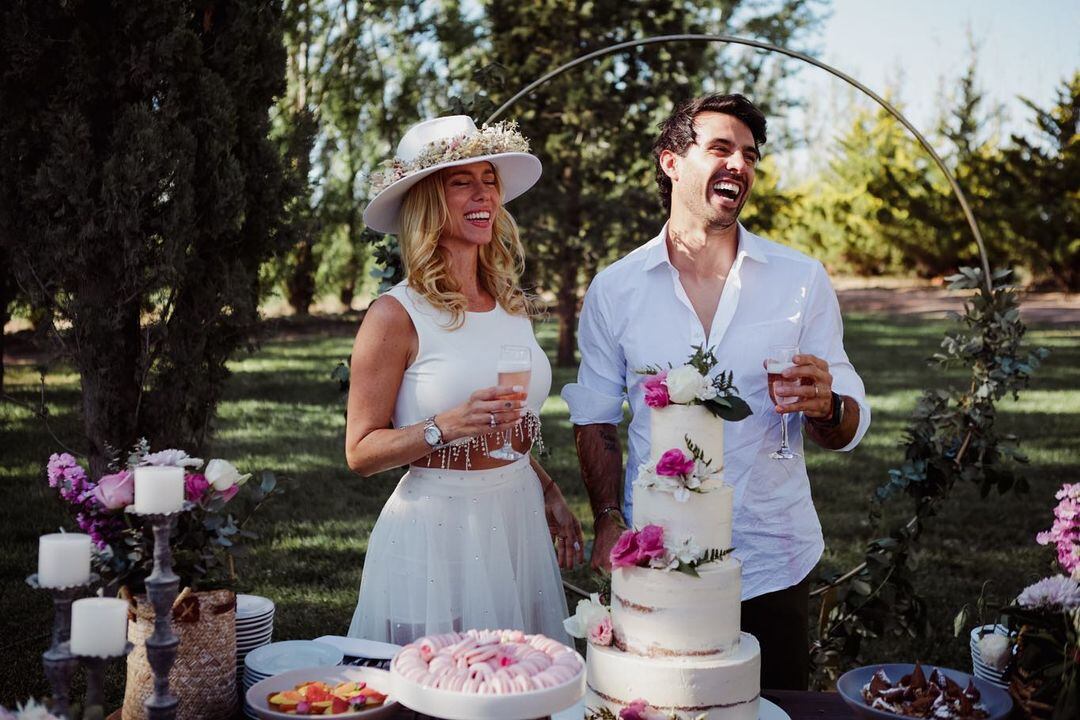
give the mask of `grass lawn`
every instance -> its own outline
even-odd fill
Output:
[[[244,590],[273,598],[277,604],[275,640],[345,633],[355,604],[367,539],[379,510],[401,474],[394,470],[366,480],[349,475],[343,459],[343,406],[328,372],[349,353],[351,336],[329,337],[294,337],[265,343],[259,352],[234,362],[226,400],[221,406],[213,456],[228,458],[245,471],[268,469],[287,479],[288,491],[256,519],[261,538],[239,569]],[[966,637],[952,637],[952,618],[964,603],[974,603],[985,583],[990,597],[1003,601],[1051,570],[1052,552],[1035,544],[1034,533],[1050,526],[1054,492],[1062,483],[1075,481],[1080,462],[1080,327],[1033,328],[1029,342],[1051,348],[1052,354],[1020,401],[1002,403],[1000,421],[1005,430],[1017,434],[1032,463],[1025,471],[1033,489],[1028,495],[981,498],[973,488],[962,486],[924,534],[919,555],[919,589],[930,610],[935,630],[927,639],[879,638],[864,645],[864,662],[922,660],[959,668],[970,667]],[[860,561],[865,541],[882,530],[867,525],[868,498],[900,457],[901,434],[918,393],[924,388],[963,380],[963,373],[948,377],[924,364],[947,326],[943,322],[866,316],[847,317],[847,347],[868,388],[875,421],[857,451],[845,455],[810,451],[808,462],[827,543],[822,568],[845,569]],[[23,579],[36,570],[37,535],[71,525],[44,480],[44,462],[58,446],[27,409],[7,401],[0,404],[0,645],[0,705],[49,691],[39,662],[52,626],[49,598],[24,586]],[[545,437],[552,454],[543,461],[581,517],[588,517],[586,497],[579,479],[570,426],[558,390],[576,374],[574,369],[556,369],[552,396],[544,407]],[[70,446],[79,448],[78,377],[68,368],[50,368],[46,388],[51,432]],[[22,403],[34,403],[39,393],[37,373],[29,366],[8,367],[6,393]],[[911,512],[906,498],[887,505],[886,522],[901,523]],[[109,704],[120,703],[122,676],[119,666],[109,674]],[[588,573],[580,571],[566,575],[574,583],[591,588]],[[551,351],[555,328],[545,325],[540,331],[544,345]]]

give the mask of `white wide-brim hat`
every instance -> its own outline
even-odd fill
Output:
[[[456,115],[431,119],[411,126],[399,142],[395,158],[387,163],[387,172],[372,174],[372,186],[379,189],[364,211],[363,220],[368,227],[383,233],[396,234],[400,232],[400,210],[405,195],[419,180],[445,168],[487,161],[494,165],[499,175],[504,204],[529,190],[540,178],[542,171],[540,160],[529,152],[528,142],[516,129],[514,123],[500,123],[478,129],[470,116]]]

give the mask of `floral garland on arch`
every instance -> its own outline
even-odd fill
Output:
[[[890,634],[929,635],[931,628],[926,606],[915,590],[913,552],[926,520],[935,515],[957,481],[975,483],[984,497],[990,493],[1025,492],[1028,484],[1006,462],[1028,462],[1013,444],[1015,438],[997,433],[995,404],[1009,395],[1016,399],[1048,352],[1044,349],[1025,349],[1022,343],[1026,328],[1020,318],[1018,297],[1008,269],[994,272],[988,282],[981,268],[964,267],[947,279],[951,291],[972,291],[961,314],[953,314],[959,328],[947,332],[930,363],[945,368],[962,366],[971,369],[971,381],[965,389],[927,390],[919,399],[907,429],[903,464],[890,470],[888,480],[873,495],[869,520],[876,524],[882,519],[882,503],[904,493],[914,501],[915,514],[909,521],[867,544],[863,563],[846,573],[825,573],[826,586],[811,593],[822,598],[818,636],[811,648],[811,664],[816,688],[831,687],[842,672],[858,664],[862,639]]]

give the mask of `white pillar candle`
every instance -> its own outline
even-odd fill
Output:
[[[38,582],[40,587],[69,587],[88,583],[90,574],[91,542],[89,535],[77,533],[52,533],[39,537]]]
[[[134,498],[135,512],[143,514],[162,514],[180,511],[184,500],[184,471],[182,467],[160,466],[136,467],[134,474]]]
[[[70,650],[73,655],[83,656],[114,657],[122,655],[127,641],[128,607],[127,601],[117,598],[92,597],[75,600],[72,604]]]

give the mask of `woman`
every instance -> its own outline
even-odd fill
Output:
[[[369,228],[398,235],[407,279],[372,303],[356,336],[351,362],[346,443],[348,467],[365,476],[406,464],[410,466],[383,509],[370,537],[358,603],[348,635],[405,644],[423,635],[473,628],[517,628],[567,641],[562,622],[567,614],[559,570],[583,561],[583,532],[554,482],[527,451],[539,435],[539,410],[550,389],[551,367],[535,340],[529,317],[533,305],[517,283],[524,255],[515,223],[502,204],[526,191],[540,178],[540,161],[528,152],[528,142],[511,127],[499,125],[478,130],[467,116],[454,116],[425,121],[411,128],[401,140],[391,171],[363,216]],[[502,344],[530,347],[532,366],[528,387],[495,386],[497,360]],[[515,461],[498,460],[487,455],[508,436],[524,457]]]

